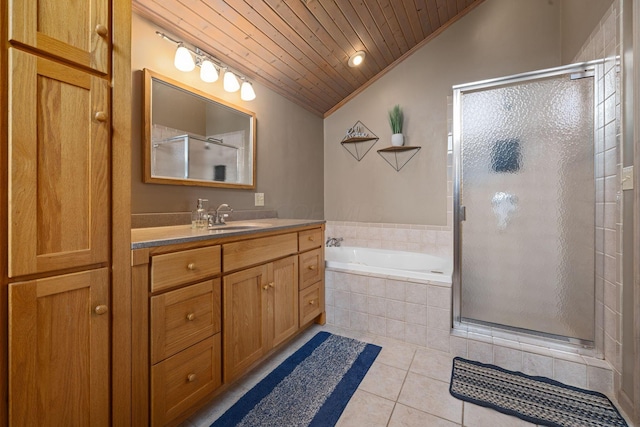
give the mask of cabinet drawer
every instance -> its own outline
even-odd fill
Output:
[[[296,233],[286,234],[231,243],[223,245],[224,258],[223,263],[224,272],[235,270],[262,263],[296,253],[298,244]]]
[[[221,334],[217,334],[153,366],[151,370],[151,388],[152,426],[164,426],[190,408],[200,399],[205,397],[221,385]]]
[[[303,252],[314,248],[321,247],[323,244],[322,229],[321,228],[299,232],[298,238],[299,242],[299,251]]]
[[[151,291],[154,292],[174,286],[204,279],[220,273],[221,258],[220,255],[220,246],[207,247],[160,255],[156,255],[152,257],[151,266]]]
[[[299,289],[301,290],[321,280],[324,274],[324,269],[323,248],[319,248],[314,250],[300,254],[299,257]]]
[[[314,319],[324,311],[324,287],[323,282],[319,282],[299,292],[299,305],[300,325],[302,326]]]
[[[214,334],[221,331],[221,288],[220,279],[215,279],[173,291],[151,298],[151,347],[152,363],[156,363]]]

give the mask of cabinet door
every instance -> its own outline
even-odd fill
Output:
[[[269,265],[269,276],[270,280],[269,284],[269,332],[268,336],[270,340],[269,348],[275,347],[295,333],[298,329],[298,303],[299,299],[298,288],[298,256],[295,255],[275,262]]]
[[[11,41],[21,43],[58,57],[101,72],[107,74],[109,65],[109,0],[103,0],[9,0],[10,21],[9,30],[9,37]]]
[[[267,349],[266,345],[267,294],[268,290],[267,279],[267,265],[261,265],[223,277],[223,327],[224,379],[225,383],[230,381],[242,374],[247,368],[261,357]]]
[[[107,312],[109,281],[108,269],[95,270],[13,284],[9,288],[9,398],[10,416],[9,425],[16,426],[108,426],[110,421],[109,400],[109,316]]]
[[[14,49],[10,49],[9,167],[9,276],[11,277],[107,262],[109,251],[109,158],[108,81],[63,65]]]

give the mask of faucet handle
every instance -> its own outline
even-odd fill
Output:
[[[218,206],[215,211],[215,218],[214,223],[217,224],[225,224],[224,218],[229,215],[228,214],[228,213],[224,214],[220,214],[220,210],[224,208],[227,208],[229,213],[233,211],[233,210],[228,204],[224,203]]]

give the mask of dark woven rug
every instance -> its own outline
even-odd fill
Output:
[[[506,370],[496,366],[468,360],[456,356],[453,362],[452,376],[450,386],[450,394],[456,398],[505,413],[535,424],[554,427],[628,427],[626,422],[612,403],[604,394],[571,386],[543,377],[536,377],[517,372]]]
[[[320,332],[249,391],[214,423],[210,427],[329,427],[335,425],[350,399],[380,351],[381,347],[325,332]]]

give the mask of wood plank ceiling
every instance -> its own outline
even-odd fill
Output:
[[[312,112],[325,117],[409,55],[479,4],[484,0],[133,0],[134,11],[183,41],[199,48],[215,57],[251,81],[256,81]],[[358,50],[366,51],[366,57],[362,65],[352,68],[347,65],[349,57]]]

